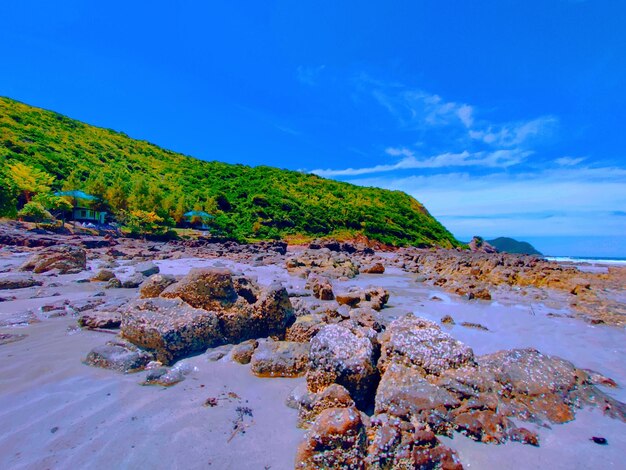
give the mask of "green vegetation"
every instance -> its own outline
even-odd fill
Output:
[[[542,253],[540,252],[528,242],[519,241],[512,238],[504,237],[499,237],[492,240],[488,240],[488,243],[495,247],[498,251],[508,253],[517,254],[542,255]]]
[[[262,166],[252,167],[199,160],[163,149],[144,141],[134,140],[121,133],[88,125],[61,115],[0,97],[0,215],[12,216],[38,192],[79,189],[101,198],[99,210],[107,210],[138,230],[153,227],[158,230],[182,221],[184,212],[201,209],[215,216],[210,222],[216,232],[245,240],[309,236],[331,236],[338,233],[362,234],[385,243],[396,244],[458,246],[458,242],[419,202],[402,192],[362,187],[326,179],[313,175]],[[16,177],[15,169],[24,170],[20,163],[33,169]]]

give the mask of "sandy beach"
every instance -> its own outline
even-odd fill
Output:
[[[40,276],[44,285],[3,291],[0,306],[1,334],[27,335],[21,340],[0,345],[0,467],[9,469],[118,468],[146,468],[293,469],[296,450],[305,432],[297,427],[297,411],[284,404],[293,389],[304,383],[304,378],[259,378],[252,374],[249,365],[236,364],[228,355],[216,361],[209,360],[209,353],[201,353],[178,362],[188,373],[184,381],[170,387],[140,385],[147,372],[126,374],[85,365],[83,361],[91,349],[112,339],[113,334],[79,328],[72,314],[48,319],[40,307],[66,300],[74,303],[87,300],[122,301],[137,296],[137,289],[103,289],[103,282],[75,282],[92,276],[103,263],[94,256],[83,273]],[[439,323],[444,316],[452,315],[456,324],[443,330],[472,348],[475,354],[487,354],[503,349],[531,347],[567,360],[583,369],[592,369],[617,382],[618,388],[601,387],[602,391],[620,401],[626,401],[626,333],[623,328],[591,324],[567,316],[567,306],[558,310],[558,298],[538,303],[512,293],[487,301],[465,300],[442,289],[418,282],[416,275],[390,266],[383,275],[361,274],[352,279],[335,282],[335,289],[374,286],[387,289],[390,300],[381,313],[387,322],[409,313]],[[477,442],[455,432],[453,438],[441,437],[442,443],[457,451],[465,468],[584,469],[624,468],[623,451],[626,446],[626,423],[606,416],[596,408],[579,409],[573,422],[548,426],[523,424],[539,435],[539,447],[510,442],[497,445]],[[261,286],[277,281],[292,292],[304,290],[306,279],[290,274],[282,265],[254,265],[225,258],[190,258],[155,260],[161,274],[184,275],[192,268],[225,267],[256,278]],[[0,266],[7,276],[31,254],[2,248]],[[132,274],[132,265],[122,260],[113,270],[121,280]],[[604,437],[609,445],[599,445],[590,440],[594,436]],[[30,311],[31,324],[14,324],[17,318],[27,318]],[[462,322],[478,323],[486,330],[462,326]],[[391,259],[392,254],[382,254],[381,259]]]

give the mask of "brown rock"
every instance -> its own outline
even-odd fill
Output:
[[[86,269],[86,251],[82,248],[71,245],[58,245],[45,248],[34,255],[19,268],[23,271],[32,271],[35,273],[43,273],[55,269],[59,270],[60,274],[73,274],[78,273]]]
[[[179,299],[168,299],[157,298],[138,300],[130,303],[122,313],[121,330],[122,336],[140,347],[155,351],[158,360],[164,364],[170,364],[180,358],[195,352],[199,352],[224,342],[218,319],[215,313],[201,309],[194,308]]]
[[[309,344],[296,342],[261,340],[258,345],[252,356],[251,363],[251,369],[254,374],[261,377],[296,377],[304,374],[308,362]]]
[[[364,462],[367,440],[364,426],[359,412],[355,407],[350,408],[331,408],[322,411],[314,422],[297,451],[295,469],[312,470],[338,468],[342,468],[358,470],[364,469]]]
[[[144,281],[142,283],[139,287],[140,298],[150,298],[159,297],[164,290],[168,287],[176,282],[175,276],[159,274],[154,274]]]
[[[307,379],[308,389],[315,393],[321,391],[333,383],[344,386],[359,406],[366,406],[373,398],[375,388],[378,380],[378,376],[374,360],[374,349],[371,341],[364,337],[359,337],[348,329],[337,324],[325,326],[311,341]]]

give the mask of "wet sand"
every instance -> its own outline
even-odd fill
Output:
[[[110,334],[75,329],[75,317],[50,318],[24,327],[0,328],[0,333],[27,334],[26,339],[0,346],[0,468],[146,468],[293,469],[295,450],[304,433],[296,427],[297,412],[283,404],[292,389],[305,379],[263,379],[253,376],[248,367],[225,358],[211,363],[203,354],[184,360],[197,369],[184,381],[170,388],[139,385],[146,373],[126,374],[85,366],[81,361],[92,348],[113,338]],[[626,401],[626,331],[615,327],[590,325],[576,319],[547,315],[568,313],[547,305],[512,296],[491,301],[468,301],[416,282],[415,276],[392,268],[383,275],[361,275],[336,287],[375,285],[387,288],[391,294],[389,305],[382,313],[392,319],[410,311],[437,322],[448,313],[458,323],[447,331],[480,354],[518,347],[530,347],[571,360],[578,367],[593,369],[614,379],[623,388],[603,390],[621,401]],[[603,415],[597,410],[580,410],[573,422],[544,428],[523,424],[540,433],[540,448],[510,442],[500,446],[477,443],[457,434],[453,439],[442,438],[446,444],[458,451],[465,468],[550,468],[555,469],[626,468],[623,457],[626,446],[626,424]],[[221,265],[256,276],[263,285],[277,279],[292,289],[303,289],[305,280],[290,276],[281,266],[254,267],[225,260],[183,259],[157,262],[164,274],[184,274],[192,267]],[[17,295],[17,300],[0,303],[0,318],[51,301],[89,296],[102,289],[100,283],[78,284],[70,281],[88,276],[84,273],[54,278],[63,285],[46,291],[63,293],[59,297],[24,299],[40,288],[3,291],[2,295]],[[239,408],[250,408],[252,416],[243,416],[244,433],[233,433]],[[106,296],[133,295],[136,290],[114,289],[105,291]],[[489,332],[459,326],[464,321],[483,324]],[[588,439],[593,436],[607,437],[609,446],[599,446]],[[14,266],[24,259],[4,258],[1,266]],[[217,406],[203,406],[208,398],[217,398]],[[443,300],[430,300],[434,295]]]

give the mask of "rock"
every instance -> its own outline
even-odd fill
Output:
[[[511,425],[507,417],[490,410],[474,410],[469,412],[459,414],[454,419],[455,426],[458,431],[475,440],[487,443],[503,443],[511,434],[507,430]],[[519,432],[512,435],[521,440],[523,432]],[[529,434],[526,439],[531,442]]]
[[[310,276],[306,287],[312,289],[314,297],[315,297],[321,300],[334,300],[335,296],[333,290],[332,285],[328,279],[317,276]]]
[[[251,369],[254,374],[261,377],[296,377],[304,374],[308,362],[309,348],[309,344],[289,341],[266,341],[260,341],[251,359]]]
[[[287,270],[291,273],[305,277],[312,273],[320,275],[329,278],[352,278],[359,274],[358,266],[354,263],[350,257],[343,253],[332,252],[327,249],[320,250],[307,250],[301,253],[294,255],[287,259],[286,264]]]
[[[152,298],[157,297],[168,287],[176,282],[174,276],[169,275],[157,274],[153,274],[140,285],[140,289],[139,293],[141,298]]]
[[[520,443],[535,446],[539,446],[539,439],[537,434],[525,428],[513,428],[508,430],[508,437],[511,441],[520,442]]]
[[[450,325],[454,325],[456,324],[452,316],[448,315],[446,315],[440,320],[442,324]]]
[[[185,378],[181,370],[174,368],[169,369],[164,367],[162,367],[149,371],[145,379],[142,383],[142,385],[157,385],[167,387],[172,386],[184,380]]]
[[[19,268],[23,271],[32,271],[35,273],[43,273],[54,269],[58,270],[60,274],[73,274],[78,273],[86,269],[86,251],[82,248],[71,245],[58,245],[45,248],[34,255]]]
[[[146,278],[140,273],[136,273],[121,282],[122,289],[123,288],[136,288],[140,286],[145,280]]]
[[[0,345],[3,345],[19,341],[24,339],[29,335],[23,334],[16,334],[0,333]]]
[[[385,272],[385,268],[383,264],[379,262],[378,262],[361,269],[360,270],[361,273],[374,274],[382,274]]]
[[[250,363],[253,354],[255,350],[258,345],[258,340],[252,339],[243,342],[233,347],[232,352],[232,359],[236,362],[240,364],[246,364]]]
[[[101,269],[89,280],[96,282],[101,281],[106,282],[114,278],[115,278],[115,274],[111,271],[106,269]]]
[[[419,418],[422,412],[430,412],[435,409],[444,409],[458,406],[460,402],[455,396],[446,390],[430,383],[423,377],[418,369],[395,363],[390,363],[382,377],[376,393],[375,403],[376,407],[376,413],[384,413],[409,420],[414,416]]]
[[[291,326],[287,328],[285,338],[287,341],[302,342],[308,343],[319,331],[326,324],[323,319],[323,316],[319,314],[311,314],[297,317],[295,322]]]
[[[80,316],[77,321],[78,321],[79,326],[86,328],[97,329],[115,329],[120,327],[121,321],[121,314],[117,312],[99,311],[91,311]]]
[[[109,280],[105,286],[105,289],[117,288],[121,288],[122,286],[122,284],[120,280],[116,278],[113,278]]]
[[[324,327],[310,342],[311,348],[309,356],[309,370],[307,374],[307,382],[309,390],[316,393],[321,391],[332,383],[336,383],[345,387],[358,405],[364,407],[372,401],[374,393],[378,380],[378,375],[375,365],[374,349],[371,341],[363,337],[359,337],[345,327],[335,324]]]
[[[147,262],[143,262],[136,265],[134,267],[136,273],[139,273],[146,277],[149,277],[160,272],[159,267],[149,261]]]
[[[299,400],[297,407],[299,411],[298,420],[298,426],[306,428],[312,423],[323,410],[331,408],[348,408],[356,406],[349,393],[343,386],[336,384],[332,384],[319,393],[305,393]]]
[[[358,326],[372,329],[377,332],[382,332],[385,328],[385,324],[383,318],[378,312],[371,308],[363,307],[349,310],[349,318]]]
[[[382,349],[378,367],[383,373],[388,363],[395,362],[420,369],[424,375],[429,374],[439,375],[444,371],[451,368],[456,368],[468,364],[473,364],[474,356],[472,349],[442,331],[437,324],[409,314],[391,323],[381,336],[380,340]]]
[[[375,288],[371,287],[366,289],[353,288],[346,292],[338,293],[336,295],[337,302],[341,305],[347,305],[353,308],[360,306],[373,308],[375,310],[381,310],[388,301],[389,297],[389,293],[385,289],[378,287]]]
[[[478,323],[467,322],[463,322],[462,321],[461,326],[468,328],[470,328],[485,331],[489,331],[489,329],[483,325]]]
[[[300,382],[290,393],[285,402],[287,406],[293,409],[299,409],[301,405],[304,401],[310,399],[308,398],[311,394],[307,388],[306,382]]]
[[[156,298],[138,300],[130,303],[122,312],[121,331],[122,336],[140,347],[155,351],[157,360],[167,365],[180,358],[196,352],[200,352],[224,342],[218,319],[215,313],[201,309],[194,308],[179,299],[168,299]]]
[[[227,269],[221,268],[196,268],[191,270],[184,278],[168,287],[161,293],[161,297],[168,298],[179,298],[193,307],[207,310],[222,309],[230,307],[237,301],[238,296],[233,284],[232,275]]]
[[[376,414],[371,421],[371,426],[368,430],[369,444],[367,451],[366,468],[371,470],[394,469],[433,469],[462,470],[462,466],[456,453],[447,447],[442,445],[427,424],[416,422],[408,422],[395,417],[384,414]]]
[[[206,360],[213,362],[217,361],[221,359],[230,353],[233,348],[233,344],[228,344],[208,349],[205,353]]]
[[[9,274],[9,275],[0,277],[0,290],[19,289],[26,288],[34,286],[40,286],[44,283],[27,274]]]
[[[151,355],[125,342],[121,342],[109,341],[104,345],[94,348],[87,356],[84,362],[88,365],[98,367],[115,370],[126,373],[136,372],[144,369],[147,364],[154,358]]]
[[[338,468],[355,469],[363,469],[367,442],[365,428],[360,413],[355,407],[350,408],[331,408],[322,411],[312,425],[304,440],[300,445],[297,451],[295,468],[302,470],[312,470]]]

